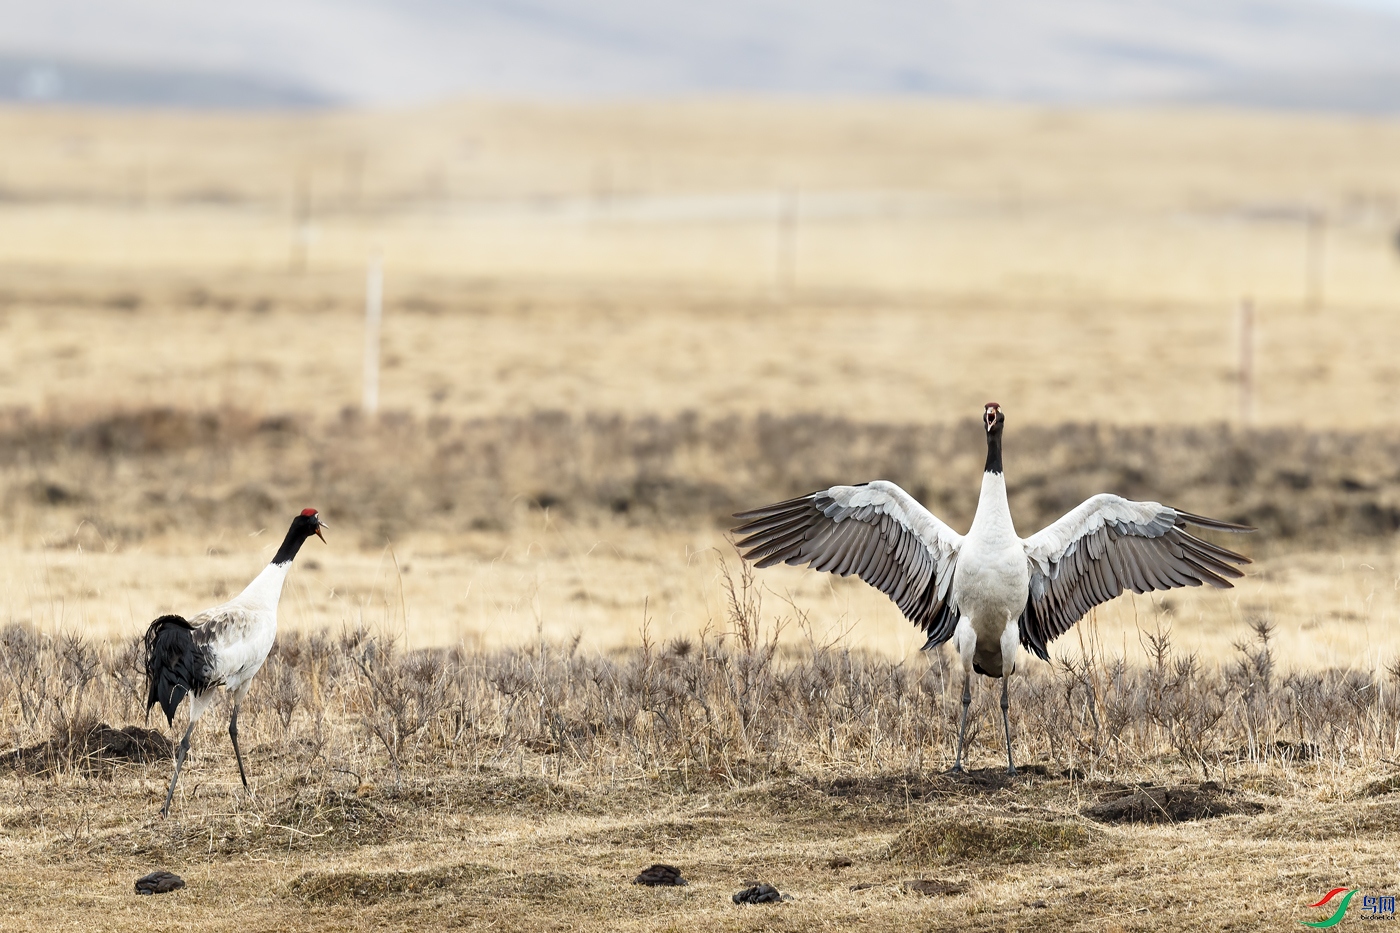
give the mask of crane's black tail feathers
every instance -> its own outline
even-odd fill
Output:
[[[194,641],[193,627],[186,619],[173,615],[164,615],[150,624],[144,637],[145,666],[148,684],[147,713],[158,702],[171,725],[178,706],[189,692],[200,693],[207,689],[205,649]]]

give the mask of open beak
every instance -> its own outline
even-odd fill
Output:
[[[325,543],[326,541],[322,532],[322,528],[329,528],[328,524],[318,519],[318,525],[315,531],[315,535]]]

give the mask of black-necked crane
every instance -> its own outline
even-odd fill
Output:
[[[1001,701],[1009,774],[1015,774],[1009,727],[1008,677],[1015,671],[1019,646],[1048,661],[1047,646],[1093,608],[1130,589],[1137,593],[1204,584],[1227,589],[1249,558],[1191,535],[1187,527],[1233,532],[1253,531],[1247,526],[1203,517],[1152,502],[1134,501],[1110,494],[1095,495],[1046,528],[1027,538],[1017,536],[1008,503],[1002,463],[1003,414],[997,403],[984,407],[987,454],[979,501],[967,536],[959,535],[898,486],[886,481],[834,487],[737,515],[740,553],[763,569],[784,562],[844,576],[854,574],[885,593],[927,636],[925,651],[951,640],[964,670],[962,706],[954,771],[961,771],[972,673],[1003,678]]]
[[[164,615],[150,624],[144,637],[145,663],[148,685],[148,710],[158,702],[172,727],[177,708],[186,695],[190,696],[189,723],[176,752],[174,774],[160,815],[167,816],[195,725],[215,699],[218,686],[232,694],[232,710],[228,728],[244,789],[249,789],[238,743],[237,716],[253,678],[265,662],[276,637],[278,603],[289,567],[304,542],[313,535],[325,540],[321,530],[327,526],[310,507],[296,516],[272,560],[239,595],[188,620],[176,615]]]

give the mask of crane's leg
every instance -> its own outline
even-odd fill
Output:
[[[1007,774],[1013,776],[1017,773],[1013,763],[1009,716],[1009,683],[1011,675],[1015,671],[1019,644],[1019,619],[1011,618],[1007,622],[1003,630],[1000,641],[1002,660],[1002,671],[1003,687],[1000,705],[1002,711],[1008,763]]]
[[[163,817],[168,817],[169,810],[180,773],[190,747],[190,737],[196,721],[192,718],[190,723],[184,734],[176,752],[174,774],[165,800],[159,814]]]
[[[1017,773],[1013,763],[1009,719],[1009,675],[1003,675],[1003,688],[1000,705],[1002,710],[1008,760],[1007,774],[1013,776]]]
[[[245,683],[234,692],[232,711],[228,731],[234,750],[241,780],[245,791],[250,789],[248,783],[238,743],[237,719],[242,700],[248,691],[249,683]]]
[[[202,695],[190,697],[189,709],[190,713],[190,722],[177,749],[174,774],[163,806],[160,812],[161,817],[168,817],[170,807],[175,789],[184,763],[190,747],[190,738],[195,726],[212,700],[215,691],[211,690]]]
[[[952,637],[952,643],[959,656],[964,672],[964,682],[961,702],[962,706],[959,726],[956,756],[953,771],[959,773],[963,771],[962,760],[969,707],[971,702],[970,686],[973,672],[973,660],[976,644],[976,635],[969,618],[965,616],[959,619]]]
[[[970,668],[965,671],[963,692],[961,702],[961,712],[957,748],[955,764],[952,770],[959,773],[963,772],[962,759],[964,745],[965,731],[969,707],[971,702],[970,687],[972,672]]]

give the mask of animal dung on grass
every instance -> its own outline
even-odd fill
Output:
[[[791,895],[782,895],[774,886],[764,883],[754,883],[739,892],[735,893],[731,898],[736,905],[775,903],[792,899]]]
[[[633,884],[649,886],[683,886],[688,884],[677,867],[670,865],[657,863],[652,865],[643,871],[633,880]]]
[[[155,871],[136,880],[135,885],[135,892],[139,895],[148,895],[168,893],[185,887],[185,881],[179,876],[167,871]]]

